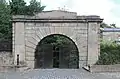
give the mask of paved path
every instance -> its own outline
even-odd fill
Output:
[[[120,73],[91,73],[86,71],[82,69],[38,69],[36,70],[32,70],[21,72],[14,72],[0,73],[0,79],[120,79]]]

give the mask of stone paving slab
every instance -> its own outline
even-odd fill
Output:
[[[120,79],[120,71],[119,73],[115,72],[117,73],[113,72],[115,73],[91,73],[86,71],[82,69],[38,69],[34,70],[30,70],[22,72],[12,72],[0,73],[0,79]]]

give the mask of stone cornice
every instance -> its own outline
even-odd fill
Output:
[[[10,21],[17,22],[42,22],[40,23],[45,22],[51,22],[60,23],[64,22],[62,23],[66,22],[70,23],[69,22],[73,23],[76,22],[74,23],[79,22],[101,22],[104,20],[102,19],[97,16],[78,16],[75,18],[76,17],[72,18],[63,18],[65,17],[59,18],[48,18],[50,17],[46,18],[39,18],[32,16],[34,17],[25,16],[21,15],[23,16],[18,15],[20,16],[13,16],[13,19]]]
[[[43,20],[41,19],[37,20],[29,19],[15,19],[11,21],[14,22],[33,22],[46,23],[75,23],[88,22],[100,22],[100,23],[104,20],[102,19],[97,20],[93,20],[79,19],[74,19],[70,20],[72,19],[66,20],[67,19],[61,20],[57,19],[53,20],[55,19],[52,20],[48,19]]]
[[[74,23],[79,22],[101,22],[104,20],[100,18],[100,16],[93,15],[85,16],[87,15],[77,16],[77,13],[75,12],[61,11],[57,10],[53,10],[51,11],[46,11],[39,13],[34,16],[22,15],[14,15],[12,20],[10,21],[15,22],[54,22],[59,23],[64,22],[62,23],[66,22],[70,23],[71,22],[73,23],[76,22]]]

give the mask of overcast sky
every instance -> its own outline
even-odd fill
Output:
[[[77,12],[78,15],[98,15],[102,17],[100,18],[104,18],[104,22],[108,23],[106,24],[110,24],[114,23],[118,26],[120,27],[120,0],[42,0],[41,1],[43,3],[41,4],[46,6],[45,10],[58,10],[58,7],[63,8],[64,8],[65,5],[65,9],[69,11]],[[31,0],[26,0],[24,1],[28,2]],[[38,0],[39,2],[40,0]]]

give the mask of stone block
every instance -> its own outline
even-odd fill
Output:
[[[34,34],[35,32],[35,30],[27,29],[26,29],[25,33],[28,34]]]
[[[26,56],[25,60],[26,58],[26,61],[34,61],[35,59],[35,57],[33,56]]]
[[[15,54],[14,52],[15,62],[17,59],[17,54],[19,54],[19,59],[21,60],[25,60],[25,46],[23,45],[15,45]]]
[[[25,46],[25,51],[28,52],[26,51],[31,52],[35,52],[36,46],[33,47],[29,46]]]
[[[28,67],[33,69],[34,67],[34,61],[30,60],[32,61],[26,61]]]
[[[88,61],[79,61],[79,68],[81,68],[85,66],[86,66],[87,62]]]
[[[88,37],[88,64],[92,65],[96,63],[97,62],[99,53],[98,53],[99,51],[98,46],[99,48],[98,41],[99,43],[98,38],[98,33],[97,33],[99,25],[98,27],[97,23],[89,23]]]
[[[87,56],[87,51],[85,52],[81,52],[80,50],[79,55],[80,56]]]
[[[31,46],[29,47],[35,48],[37,44],[28,40],[26,40],[25,43],[26,46]]]
[[[34,58],[35,53],[35,49],[34,52],[30,51],[26,51],[26,55],[24,56],[29,57],[29,56],[32,57],[33,56]]]
[[[90,72],[95,72],[93,73],[98,72],[120,72],[120,64],[115,64],[117,65],[94,65],[90,67]]]
[[[87,56],[79,56],[79,61],[87,61]]]
[[[15,35],[15,39],[13,40],[15,40],[15,44],[18,45],[24,45],[25,40],[24,35],[25,34],[18,34],[20,35]]]
[[[25,39],[25,41],[28,41],[36,45],[37,45],[40,40],[36,39],[35,36],[33,37],[26,36]]]

